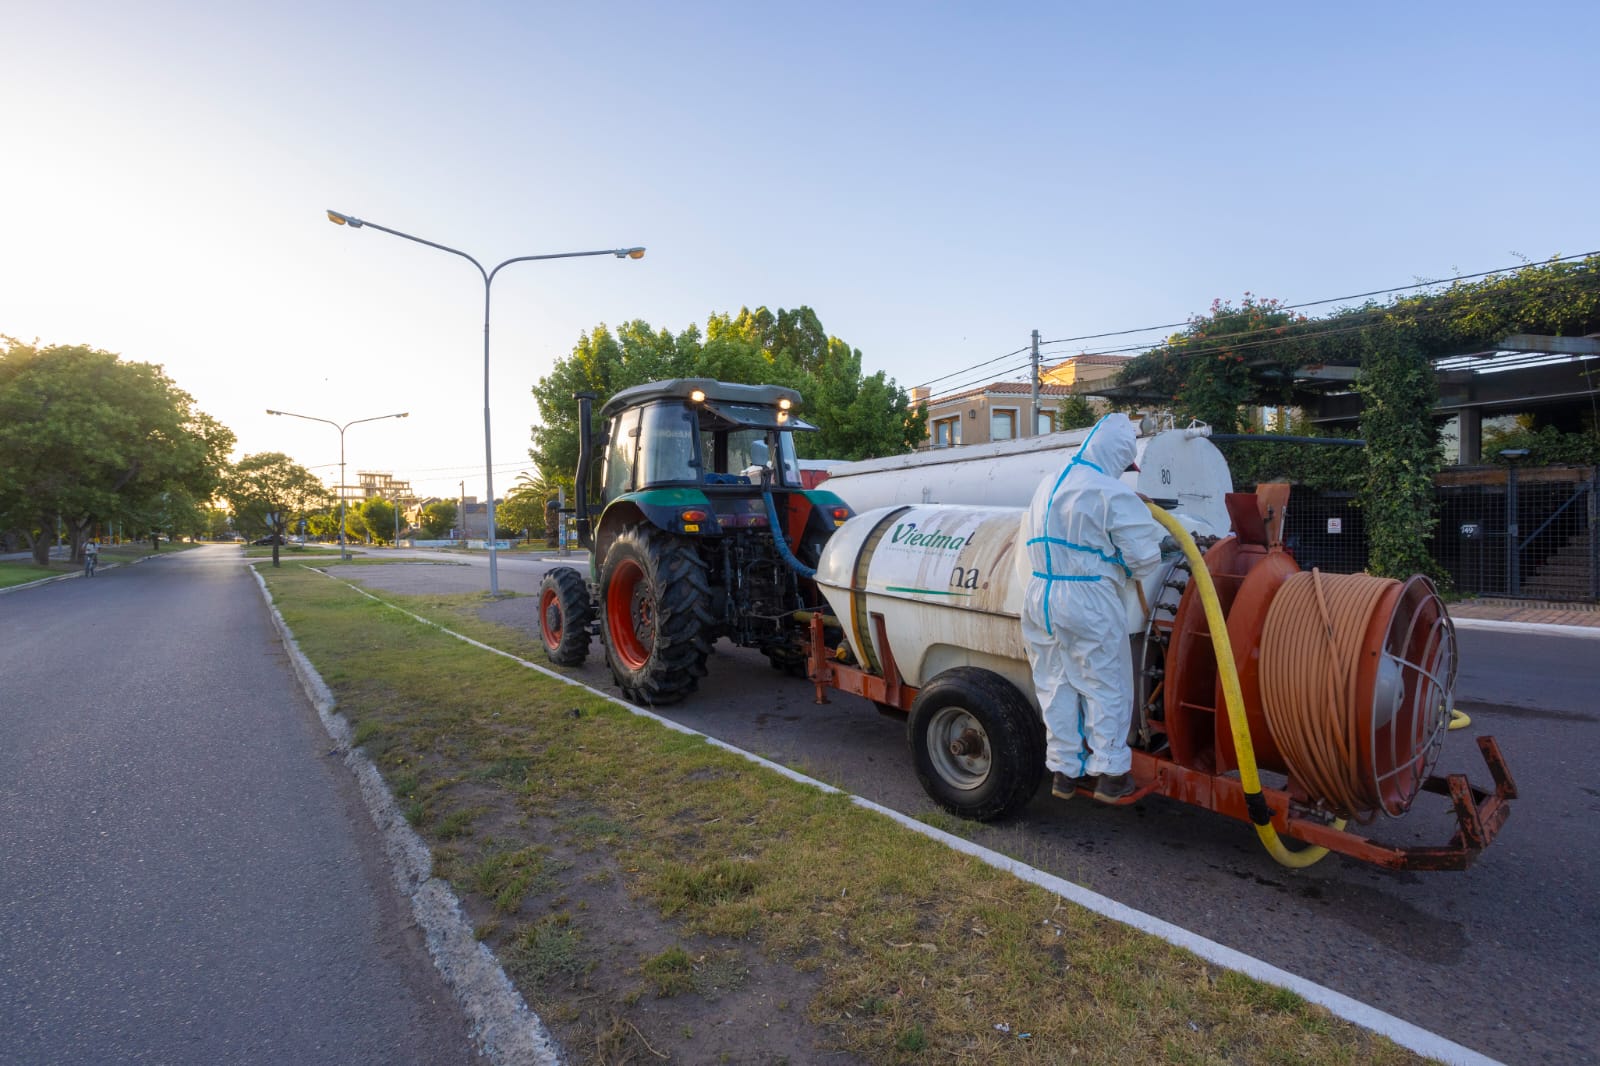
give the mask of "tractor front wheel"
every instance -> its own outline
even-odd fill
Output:
[[[705,676],[714,620],[709,609],[711,594],[703,560],[689,543],[651,527],[637,526],[620,533],[608,549],[600,576],[601,629],[606,645],[608,666],[626,698],[649,706],[675,703],[694,691],[699,677]]]

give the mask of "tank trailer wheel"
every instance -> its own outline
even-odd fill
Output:
[[[1044,740],[1042,723],[1032,706],[1008,681],[989,671],[961,666],[947,671],[922,688],[911,710],[907,728],[916,773],[926,792],[946,809],[962,817],[982,821],[1004,817],[1029,802],[1037,790],[1044,770]]]
[[[587,658],[590,642],[588,628],[593,616],[585,581],[578,571],[570,567],[559,567],[548,572],[541,581],[539,592],[538,616],[540,633],[548,659],[557,665],[580,666]]]
[[[703,561],[691,545],[650,527],[633,527],[619,534],[608,551],[600,576],[601,629],[606,643],[608,666],[626,698],[649,706],[675,703],[695,690],[698,678],[705,675],[714,621],[710,613],[711,594]]]

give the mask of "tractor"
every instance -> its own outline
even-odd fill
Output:
[[[611,673],[627,699],[646,705],[671,705],[694,691],[715,640],[724,636],[737,646],[758,649],[778,669],[803,678],[806,668],[805,620],[824,603],[811,577],[825,541],[853,512],[831,491],[803,487],[793,433],[817,429],[795,416],[802,397],[793,389],[676,378],[623,389],[604,403],[593,426],[593,393],[576,395],[580,436],[574,517],[579,544],[591,553],[588,576],[571,567],[554,568],[542,581],[539,596],[540,633],[549,659],[559,665],[581,665],[598,632]]]

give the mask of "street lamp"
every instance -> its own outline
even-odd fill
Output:
[[[490,296],[492,281],[501,269],[513,263],[608,255],[621,259],[641,259],[647,250],[643,247],[634,247],[524,256],[508,259],[488,270],[476,258],[460,250],[329,209],[326,214],[330,222],[353,229],[368,227],[417,243],[459,256],[469,261],[479,270],[484,282],[484,405],[483,409],[487,506],[490,595],[498,597],[496,522],[492,470],[492,451],[490,431]],[[463,535],[465,535],[465,518],[463,514]]]
[[[340,482],[339,486],[340,504],[339,541],[341,561],[348,559],[346,551],[345,520],[345,458],[344,435],[347,429],[356,424],[394,418],[407,418],[410,412],[405,412],[355,420],[341,425],[330,420],[284,411],[267,409],[266,414],[274,416],[284,416],[319,422],[333,426],[338,430],[340,439]]]
[[[1530,450],[1525,448],[1510,448],[1501,450],[1497,453],[1508,465],[1506,504],[1506,521],[1507,535],[1506,552],[1507,594],[1513,596],[1521,595],[1520,587],[1519,502],[1518,471],[1520,462],[1528,457]]]

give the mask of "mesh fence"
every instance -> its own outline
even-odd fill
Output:
[[[1456,593],[1560,601],[1600,602],[1600,468],[1571,466],[1514,470],[1507,467],[1452,468],[1437,475],[1435,492],[1437,527],[1427,546],[1430,554],[1449,577]],[[1368,549],[1364,523],[1353,493],[1314,490],[1294,487],[1285,524],[1285,543],[1303,569],[1317,567],[1331,573],[1354,573],[1368,565]]]

